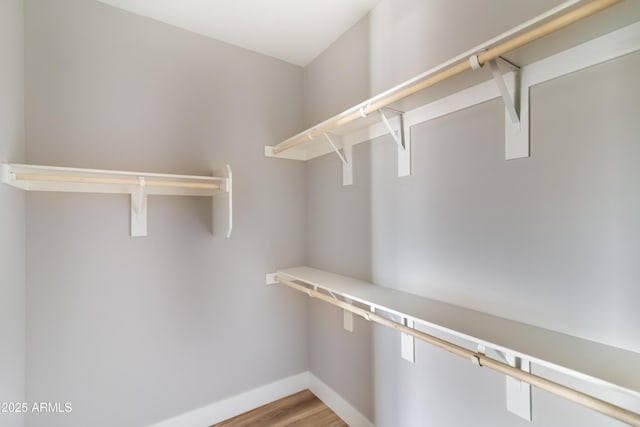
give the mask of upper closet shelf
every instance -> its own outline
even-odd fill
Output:
[[[507,375],[507,393],[508,409],[529,420],[531,416],[529,387],[521,382],[533,385],[632,425],[640,426],[640,403],[640,354],[614,347],[426,298],[309,267],[296,267],[279,270],[267,276],[267,284],[280,283],[345,310],[345,329],[353,330],[353,321],[346,315],[352,313],[402,332],[401,351],[403,358],[414,361],[414,337],[470,360],[476,365],[490,368]],[[531,374],[531,363],[586,382],[582,387],[558,384],[557,375],[544,376]],[[617,405],[602,399],[611,400],[612,396]],[[628,409],[616,405],[630,406]]]
[[[640,49],[640,29],[637,23],[621,29],[611,22],[629,22],[624,18],[633,4],[618,5],[610,10],[616,19],[594,17],[578,25],[571,25],[617,4],[623,0],[570,0],[403,83],[358,104],[274,146],[265,146],[265,156],[306,161],[334,151],[343,165],[343,185],[352,184],[352,149],[354,145],[385,135],[391,135],[398,151],[398,176],[411,175],[411,126],[500,97],[505,104],[505,159],[529,157],[529,87],[635,51]],[[589,36],[600,35],[604,32],[610,33],[587,42]],[[486,63],[488,70],[479,71]],[[556,31],[560,33],[542,40]],[[432,92],[424,90],[436,86]]]
[[[212,196],[219,194],[226,194],[228,216],[227,237],[230,237],[232,226],[232,173],[229,165],[214,176],[198,176],[88,169],[18,164],[2,164],[2,182],[27,191],[43,191],[125,194],[131,195],[131,236],[147,236],[147,195]]]

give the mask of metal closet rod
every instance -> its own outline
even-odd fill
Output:
[[[288,280],[276,276],[275,281],[328,303],[334,305],[358,315],[366,319],[397,330],[452,353],[461,357],[475,361],[481,366],[487,367],[504,374],[596,411],[635,427],[640,427],[640,415],[623,408],[604,401],[557,383],[521,370],[488,357],[484,353],[475,352],[415,329],[406,326],[388,319],[377,314],[333,298],[317,291]]]
[[[66,175],[35,174],[21,173],[15,173],[15,180],[24,180],[50,182],[79,183],[92,184],[131,185],[136,186],[140,185],[140,181],[135,179],[113,178],[104,178]],[[145,186],[153,187],[188,188],[195,189],[218,190],[222,187],[219,183],[204,183],[190,182],[151,180],[145,179]]]
[[[278,145],[273,150],[277,154],[358,119],[388,106],[400,100],[473,68],[467,56],[476,54],[480,66],[509,52],[557,31],[623,1],[624,0],[593,0],[593,1],[515,37],[508,40],[483,52],[479,52],[484,47],[479,47],[467,53],[461,55],[412,80],[407,82],[344,112],[338,116],[324,122],[308,131],[301,133]],[[579,2],[574,0],[559,6],[485,43],[485,47],[500,41],[545,19],[559,11]]]

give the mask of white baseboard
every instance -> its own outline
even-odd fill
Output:
[[[257,388],[175,417],[150,426],[153,427],[207,427],[279,399],[306,389],[311,391],[351,427],[375,427],[372,423],[331,388],[309,372],[305,372]]]
[[[150,427],[208,427],[214,424],[236,416],[263,405],[303,390],[307,389],[308,375],[308,371],[254,389],[192,411],[161,422]]]
[[[316,377],[311,373],[307,371],[308,379],[308,389],[330,408],[343,420],[351,427],[375,427],[369,420],[330,387]]]

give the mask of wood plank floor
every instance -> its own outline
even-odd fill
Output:
[[[348,425],[320,400],[308,390],[300,392],[255,409],[210,427],[278,427],[293,426],[326,427],[348,427]]]

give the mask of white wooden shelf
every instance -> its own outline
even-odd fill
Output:
[[[628,19],[611,19],[611,13],[617,18],[640,13],[629,2],[620,4],[620,0],[570,0],[413,78],[356,105],[273,146],[264,146],[265,156],[304,161],[335,152],[343,164],[343,185],[353,184],[352,155],[353,146],[386,135],[392,135],[398,147],[398,176],[411,176],[411,128],[418,124],[501,97],[505,106],[505,160],[529,157],[529,87],[640,50],[640,23],[636,22],[623,28],[612,26],[616,21],[628,22]],[[575,28],[584,18],[591,18],[590,26],[610,32],[591,40]],[[608,19],[591,16],[611,7]],[[427,91],[435,85],[439,87],[435,96]],[[553,44],[540,39],[550,34]],[[484,71],[479,69],[484,64],[488,65]]]
[[[462,340],[478,349],[478,353],[494,352],[511,361],[515,360],[545,367],[558,372],[622,394],[637,402],[640,397],[640,354],[561,333],[418,296],[336,274],[307,267],[278,269],[274,274],[267,275],[267,283],[284,283],[294,281],[301,285],[297,290],[308,293],[315,297],[324,297],[326,302],[355,303],[364,311],[357,313],[365,316],[385,313],[400,318],[399,324],[415,329],[414,324],[422,325],[453,341]],[[640,425],[640,415],[631,413],[637,423],[632,425]]]
[[[79,192],[92,193],[129,194],[131,198],[131,236],[147,236],[147,195],[205,196],[211,197],[217,194],[226,194],[228,217],[227,237],[230,237],[232,226],[232,172],[229,164],[216,176],[199,176],[89,169],[18,164],[2,164],[2,182],[27,191]]]

